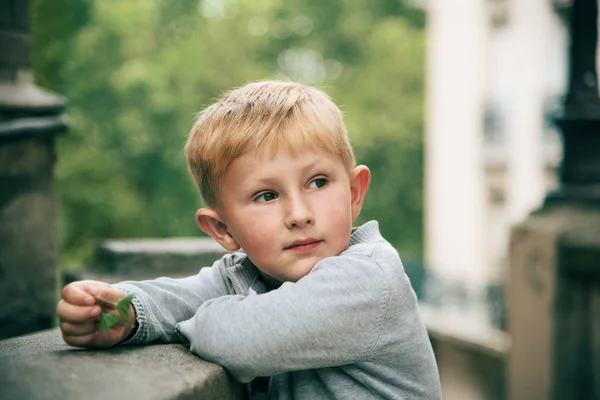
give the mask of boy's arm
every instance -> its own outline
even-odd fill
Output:
[[[348,364],[370,357],[377,345],[390,307],[397,307],[411,290],[408,281],[404,279],[407,287],[400,296],[396,276],[391,276],[370,258],[363,256],[340,256],[325,259],[318,263],[311,273],[295,283],[285,283],[278,289],[265,294],[248,296],[227,296],[212,300],[203,304],[193,318],[180,324],[178,328],[190,341],[192,351],[205,359],[222,365],[241,381],[246,382],[257,376],[267,376],[293,370],[301,370]]]
[[[233,262],[234,254],[228,254],[209,267],[202,268],[197,275],[179,279],[159,278],[154,280],[122,282],[112,285],[128,293],[135,293],[132,304],[135,311],[137,330],[122,344],[141,344],[153,342],[181,342],[185,340],[176,330],[175,326],[180,322],[191,318],[202,304],[208,300],[230,294],[226,282],[224,266]]]

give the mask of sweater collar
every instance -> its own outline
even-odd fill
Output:
[[[247,295],[252,287],[255,292],[263,292],[265,291],[260,272],[247,256],[244,256],[241,261],[231,266],[226,269],[226,274],[232,284],[235,293],[238,294]]]
[[[379,226],[377,221],[373,220],[366,223],[359,227],[351,229],[352,231],[349,242],[348,247],[361,243],[385,242],[385,239],[381,235],[379,231]]]

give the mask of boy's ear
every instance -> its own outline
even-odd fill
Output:
[[[240,249],[240,246],[230,233],[226,224],[223,223],[221,218],[215,209],[202,208],[198,210],[195,215],[196,224],[201,230],[210,236],[220,244],[224,248],[229,251],[235,251]]]
[[[352,170],[351,175],[351,200],[352,220],[356,219],[360,213],[363,202],[364,199],[370,184],[370,170],[365,165],[359,165]]]

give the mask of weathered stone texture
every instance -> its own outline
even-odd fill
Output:
[[[506,368],[507,356],[510,346],[510,338],[508,333],[491,327],[486,319],[475,315],[467,316],[464,312],[421,303],[419,307],[430,337],[438,366],[444,399],[476,400],[506,400]]]
[[[508,321],[512,344],[509,360],[509,394],[511,399],[533,399],[600,398],[600,325],[598,317],[600,313],[600,206],[578,206],[571,204],[563,204],[533,215],[525,222],[514,228],[511,238],[509,282],[508,287]]]
[[[125,346],[104,350],[88,350],[72,348],[64,343],[57,328],[27,336],[0,341],[0,398],[36,400],[49,399],[74,400],[87,399],[127,400],[132,399],[164,400],[171,399],[185,400],[190,399],[241,399],[242,386],[234,381],[220,366],[202,360],[189,352],[187,345],[179,344],[169,344],[142,346]]]
[[[4,338],[51,327],[56,305],[56,268],[58,256],[57,252],[56,217],[56,200],[52,190],[52,170],[54,162],[53,138],[43,139],[7,140],[0,143],[0,338]]]

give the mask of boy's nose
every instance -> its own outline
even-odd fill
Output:
[[[313,216],[309,204],[300,196],[290,196],[288,199],[287,210],[285,218],[285,223],[288,228],[298,227],[302,227],[309,224],[313,223]]]

